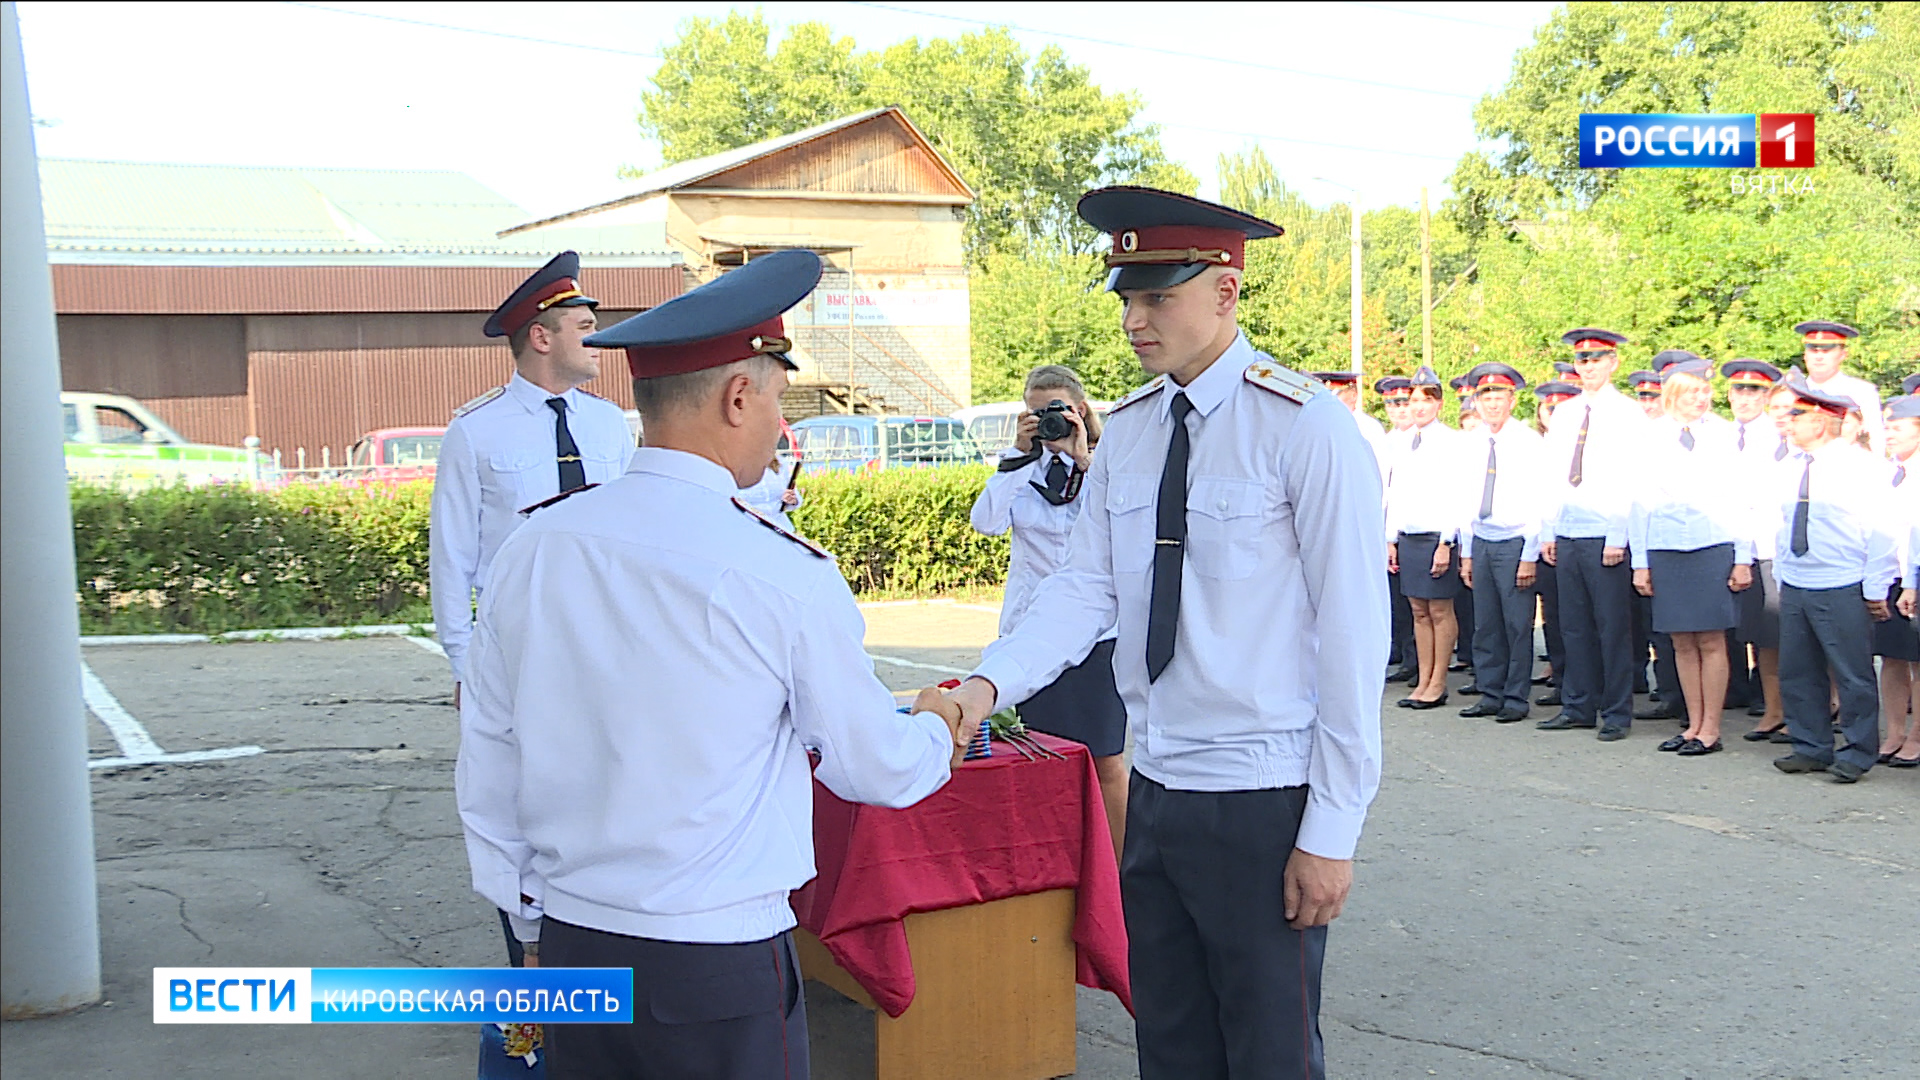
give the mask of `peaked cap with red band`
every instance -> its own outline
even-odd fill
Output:
[[[543,312],[554,307],[581,306],[596,308],[600,302],[583,294],[579,282],[580,257],[575,251],[563,251],[527,279],[488,319],[484,327],[485,336],[507,337],[524,328]]]
[[[1331,387],[1348,384],[1357,384],[1360,377],[1359,373],[1351,371],[1324,371],[1307,373],[1313,378]]]
[[[1666,349],[1656,354],[1651,360],[1651,370],[1656,374],[1663,374],[1669,366],[1679,363],[1695,361],[1703,359],[1699,354],[1683,349]]]
[[[1826,345],[1841,343],[1858,336],[1859,331],[1849,326],[1836,322],[1815,320],[1799,323],[1793,327],[1794,331],[1803,335],[1805,343]]]
[[[1466,385],[1473,388],[1476,392],[1501,389],[1517,390],[1525,388],[1528,384],[1524,376],[1516,369],[1504,363],[1488,362],[1476,366],[1465,374]]]
[[[1595,328],[1580,328],[1568,332],[1562,336],[1562,342],[1574,349],[1576,356],[1589,353],[1616,351],[1619,345],[1627,343],[1629,339],[1623,335],[1607,330]]]
[[[1580,389],[1568,383],[1560,381],[1550,381],[1536,386],[1533,391],[1542,404],[1553,405],[1580,395]]]
[[[1796,395],[1800,402],[1813,406],[1835,417],[1843,418],[1851,411],[1858,411],[1860,407],[1849,397],[1816,390],[1799,374],[1788,377],[1784,385]]]
[[[1375,382],[1374,389],[1376,393],[1385,394],[1410,390],[1411,381],[1408,377],[1399,375],[1389,375],[1381,378]]]
[[[1107,290],[1165,288],[1184,283],[1212,265],[1244,268],[1244,248],[1246,240],[1279,237],[1285,232],[1280,226],[1230,208],[1172,192],[1136,186],[1114,186],[1087,192],[1076,205],[1079,216],[1095,229],[1109,234],[1113,245],[1105,260],[1110,269]]]
[[[822,274],[821,258],[808,250],[785,250],[755,259],[687,293],[584,339],[588,346],[625,349],[631,376],[640,379],[690,373],[761,355],[771,355],[790,369],[798,369],[788,354],[792,347],[781,316],[805,298],[816,286]]]
[[[1726,377],[1733,386],[1771,387],[1783,377],[1781,371],[1775,366],[1759,360],[1748,358],[1737,358],[1723,364],[1720,369],[1721,374]]]
[[[1903,379],[1902,384],[1903,394],[1912,395],[1920,394],[1920,373],[1914,373]]]

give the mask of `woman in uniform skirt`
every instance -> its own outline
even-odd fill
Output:
[[[971,509],[971,524],[978,533],[995,536],[1012,530],[1011,558],[999,628],[1002,636],[1018,624],[1044,578],[1067,565],[1070,533],[1081,509],[1079,491],[1100,433],[1100,421],[1089,405],[1083,385],[1071,368],[1045,364],[1029,372],[1023,397],[1028,410],[1019,417],[1014,446],[1002,451],[999,466]],[[1093,756],[1117,859],[1124,835],[1128,774],[1125,758],[1126,714],[1113,677],[1114,630],[1110,629],[1079,664],[1067,669],[1054,682],[1017,706],[1020,719],[1030,728],[1087,745]],[[1071,430],[1065,438],[1041,439],[1047,428],[1064,423]]]
[[[1750,587],[1753,553],[1749,515],[1738,494],[1738,464],[1729,423],[1709,412],[1713,396],[1708,362],[1696,360],[1669,365],[1663,373],[1663,417],[1651,423],[1644,482],[1638,486],[1628,525],[1635,591],[1652,598],[1653,629],[1671,635],[1688,722],[1685,732],[1658,745],[1661,751],[1699,757],[1721,751],[1721,715],[1729,672],[1727,633],[1737,622],[1735,594]]]
[[[1884,732],[1878,761],[1896,767],[1920,767],[1920,628],[1901,606],[1903,583],[1896,581],[1887,598],[1891,616],[1887,621],[1874,623],[1874,651],[1881,659],[1879,684]],[[1890,494],[1905,556],[1902,565],[1904,575],[1920,555],[1911,548],[1914,537],[1920,534],[1920,395],[1908,394],[1891,402],[1886,409],[1886,435],[1893,485]],[[1911,589],[1914,583],[1910,578],[1904,588]]]

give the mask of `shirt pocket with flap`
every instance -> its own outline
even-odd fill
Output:
[[[506,501],[516,509],[535,499],[530,497],[538,494],[538,469],[544,465],[549,474],[549,483],[557,485],[557,466],[554,454],[523,449],[495,451],[487,455],[487,464],[493,480],[506,495]]]
[[[1216,579],[1231,580],[1249,577],[1259,565],[1262,532],[1267,522],[1265,486],[1259,482],[1242,479],[1202,476],[1194,479],[1189,488],[1187,561],[1198,574]]]
[[[1157,498],[1158,477],[1142,474],[1116,474],[1109,477],[1106,495],[1106,508],[1109,516],[1113,571],[1118,572],[1141,572],[1151,567],[1156,536],[1156,516],[1154,512]]]

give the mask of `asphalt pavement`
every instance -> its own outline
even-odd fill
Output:
[[[1417,714],[1384,705],[1386,775],[1361,845],[1352,897],[1331,935],[1322,1019],[1332,1077],[1815,1078],[1920,1077],[1920,773],[1876,769],[1857,786],[1777,773],[1767,763],[1779,748],[1729,740],[1727,753],[1687,760],[1653,750],[1672,722],[1642,723],[1624,743],[1456,717],[1457,707]],[[485,966],[501,962],[496,916],[471,891],[451,789],[458,730],[444,660],[404,639],[91,647],[84,658],[122,707],[169,753],[260,746],[250,757],[95,771],[95,820],[107,1002],[69,1016],[0,1027],[0,1070],[11,1080],[64,1077],[471,1077],[477,1040],[466,1026],[266,1027],[153,1026],[149,993],[153,966]],[[869,646],[888,685],[906,690],[968,665],[994,630],[991,609],[932,604],[869,608]],[[1080,990],[1079,1077],[1134,1077],[1131,1023],[1110,995]],[[861,1058],[851,1006],[816,984],[809,988],[818,1077],[857,1076]],[[97,718],[88,718],[94,758],[114,757],[118,744]]]

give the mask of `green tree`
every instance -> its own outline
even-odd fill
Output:
[[[1047,249],[1089,251],[1097,238],[1072,212],[1080,193],[1099,184],[1128,182],[1192,192],[1197,181],[1165,157],[1155,126],[1136,121],[1143,102],[1135,95],[1106,93],[1054,46],[1032,56],[1002,28],[948,39],[910,39],[877,51],[863,51],[819,22],[794,25],[776,44],[763,15],[735,13],[723,19],[689,18],[642,97],[639,119],[642,132],[659,140],[666,163],[715,153],[871,108],[899,104],[976,192],[968,229],[968,255],[977,262],[989,252],[1035,244]]]
[[[1019,400],[1027,372],[1040,364],[1062,363],[1076,370],[1093,398],[1116,399],[1145,381],[1145,375],[1120,329],[1118,299],[1104,290],[1105,268],[1098,256],[1056,249],[1052,251],[990,252],[976,268],[971,281],[973,388],[975,402]]]

